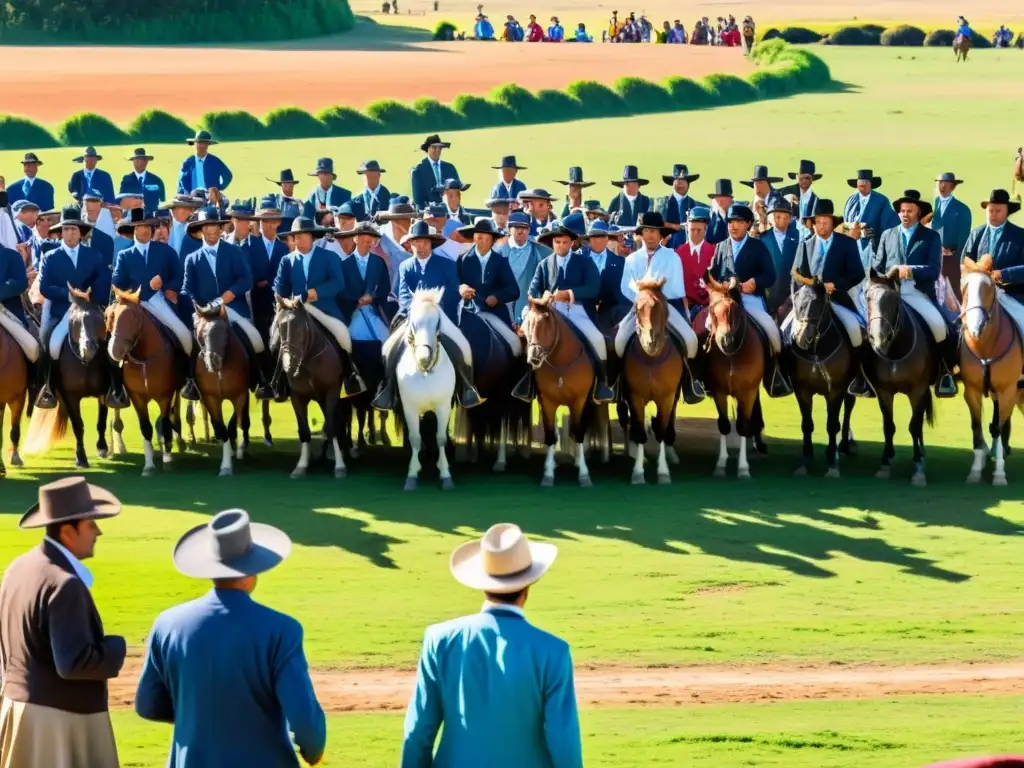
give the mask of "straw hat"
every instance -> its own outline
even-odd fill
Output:
[[[456,548],[452,554],[449,569],[456,580],[473,589],[499,594],[507,594],[519,591],[538,581],[552,565],[557,555],[557,548],[554,544],[530,542],[517,525],[504,523],[491,526],[480,540],[466,543]]]

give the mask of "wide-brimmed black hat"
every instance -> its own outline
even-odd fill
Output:
[[[624,187],[626,183],[634,182],[641,186],[647,185],[650,181],[639,176],[638,167],[634,165],[625,165],[623,171],[621,180],[615,181],[611,181],[611,185],[618,187]]]
[[[385,222],[406,219],[414,219],[419,216],[419,212],[416,206],[410,200],[408,196],[395,196],[391,198],[387,211],[378,212],[373,219],[378,222]]]
[[[185,576],[201,579],[227,579],[254,576],[270,570],[278,565],[290,554],[292,545],[288,536],[282,531],[270,525],[251,522],[248,513],[239,508],[218,513],[206,524],[198,525],[184,534],[175,546],[172,557],[175,567]]]
[[[256,221],[266,221],[275,220],[279,221],[285,219],[278,205],[277,195],[273,194],[269,194],[260,198],[259,204],[254,214],[251,218]]]
[[[1004,204],[1008,206],[1008,213],[1011,215],[1017,212],[1021,209],[1021,203],[1010,199],[1009,192],[1003,189],[993,189],[990,194],[989,200],[981,202],[981,208],[986,208],[991,204]]]
[[[666,237],[670,235],[674,234],[674,230],[665,226],[664,218],[659,212],[651,211],[641,213],[633,230],[639,234],[648,229],[658,229],[662,237]]]
[[[338,230],[335,234],[335,239],[342,239],[356,236],[357,235],[368,235],[379,239],[382,236],[380,232],[373,224],[368,221],[358,222],[354,228],[345,230]]]
[[[193,145],[197,143],[205,143],[211,145],[218,144],[219,142],[213,139],[212,134],[206,130],[197,130],[195,136],[190,138],[186,139],[186,144]]]
[[[82,155],[72,158],[72,162],[77,163],[83,163],[86,158],[92,158],[98,160],[103,160],[102,156],[98,154],[96,149],[91,146],[85,148]]]
[[[712,199],[719,196],[723,196],[734,197],[733,185],[730,179],[717,179],[715,183],[715,188],[713,192],[708,194],[708,198]]]
[[[202,203],[189,195],[182,194],[178,194],[169,201],[160,205],[158,208],[168,210],[175,208],[186,208],[197,209],[202,207]]]
[[[279,179],[275,180],[267,177],[267,180],[279,186],[280,186],[284,183],[298,183],[295,178],[291,169],[283,169],[279,175]]]
[[[880,188],[882,181],[881,177],[874,176],[872,171],[869,169],[858,170],[856,177],[847,180],[849,186],[856,188],[858,181],[865,180],[870,181],[872,189]]]
[[[557,198],[546,190],[539,188],[526,189],[518,193],[516,197],[517,201],[522,202],[528,200],[545,200],[551,202],[557,201]]]
[[[222,218],[219,210],[214,206],[205,206],[196,213],[194,220],[187,223],[186,230],[189,235],[193,235],[204,226],[210,224],[214,224],[222,226],[230,222]]]
[[[608,215],[600,200],[585,200],[583,203],[582,209],[585,214],[594,214],[602,216],[606,216]]]
[[[801,175],[810,175],[814,181],[819,180],[823,175],[816,173],[816,166],[814,162],[809,160],[800,160],[799,169],[797,172],[790,172],[787,174],[790,179],[796,179]]]
[[[567,236],[575,241],[580,237],[579,233],[559,222],[550,229],[543,231],[536,236],[535,241],[551,249],[553,240],[557,236]]]
[[[151,161],[155,158],[153,156],[148,154],[144,148],[139,147],[135,149],[130,157],[126,158],[127,160],[131,161],[135,159],[142,159],[147,161]]]
[[[43,163],[34,152],[27,152],[24,156],[22,163],[23,165],[33,163],[38,165],[42,165]]]
[[[255,207],[253,201],[249,200],[245,201],[237,200],[227,208],[227,216],[231,219],[237,219],[249,221],[255,219]]]
[[[117,224],[117,233],[121,235],[131,235],[137,226],[149,226],[154,227],[159,223],[155,217],[149,217],[143,208],[134,208],[126,211],[123,218]]]
[[[446,149],[451,147],[451,143],[442,141],[439,135],[433,134],[428,136],[420,146],[421,151],[425,151],[432,146],[439,146]]]
[[[314,171],[307,173],[308,176],[316,176],[322,172],[330,173],[334,179],[337,177],[334,171],[334,163],[332,158],[325,157],[317,159],[317,164]]]
[[[457,190],[461,192],[467,191],[471,186],[471,184],[463,183],[458,179],[452,178],[448,178],[441,184],[436,186],[436,189],[444,191],[451,190]]]
[[[726,215],[726,221],[741,220],[751,224],[754,220],[754,215],[749,206],[741,203],[733,203],[729,208]]]
[[[835,227],[843,222],[843,217],[836,214],[834,204],[831,199],[821,198],[816,198],[810,207],[805,218],[814,218],[818,216],[832,216]]]
[[[404,246],[407,242],[418,239],[429,239],[436,246],[444,243],[448,240],[445,236],[429,225],[426,221],[418,220],[411,225],[408,233],[401,239],[400,244]]]
[[[109,518],[119,515],[122,503],[110,492],[98,486],[87,483],[84,477],[75,476],[60,479],[40,486],[38,490],[38,501],[23,514],[19,522],[19,528],[26,529],[40,528],[54,523],[68,523],[80,520],[92,520]]]
[[[956,174],[949,172],[943,172],[934,180],[937,182],[947,182],[952,183],[956,186],[964,182],[960,179],[956,178]]]
[[[381,168],[379,162],[375,160],[370,160],[366,161],[362,161],[359,168],[357,170],[357,174],[363,175],[369,172],[386,173],[385,169]]]
[[[492,219],[484,217],[477,217],[473,224],[461,227],[455,230],[460,235],[469,240],[476,234],[487,234],[498,240],[508,234],[499,227]]]
[[[932,212],[932,204],[923,199],[921,193],[917,190],[905,190],[903,196],[897,199],[892,202],[893,209],[898,213],[903,203],[911,203],[916,204],[919,208],[921,217],[926,216]]]
[[[584,175],[582,167],[576,166],[571,166],[568,170],[568,180],[559,180],[558,183],[568,186],[588,187],[593,186],[596,182],[589,182],[584,180]]]
[[[316,238],[322,237],[330,232],[334,231],[334,228],[318,226],[316,222],[306,217],[299,216],[293,219],[290,228],[280,235],[284,236],[302,234],[308,234],[312,235]]]
[[[60,220],[48,229],[51,235],[59,231],[65,226],[77,226],[80,230],[83,237],[87,235],[93,228],[93,225],[81,219],[81,209],[77,206],[65,206],[62,210]]]
[[[766,209],[766,215],[769,215],[773,213],[780,212],[791,215],[794,215],[794,207],[786,200],[780,196],[773,196],[769,204]]]
[[[761,181],[770,183],[778,183],[783,181],[782,177],[774,177],[769,175],[768,167],[764,165],[755,165],[753,176],[748,180],[741,180],[741,184],[749,187],[753,187],[755,182]]]
[[[673,165],[673,169],[671,175],[662,175],[663,180],[667,185],[672,186],[676,180],[682,179],[690,183],[700,178],[700,174],[690,174],[687,165],[679,163]]]
[[[493,169],[513,168],[517,170],[525,170],[526,167],[518,165],[516,158],[513,154],[512,156],[506,156],[502,157],[500,164],[496,166],[492,166]]]

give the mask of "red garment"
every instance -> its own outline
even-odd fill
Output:
[[[676,252],[682,261],[685,291],[687,300],[691,306],[695,305],[706,306],[709,300],[709,295],[703,280],[704,276],[711,264],[715,251],[715,246],[705,241],[700,246],[697,252],[693,252],[689,242],[677,248]]]
[[[527,42],[538,42],[544,40],[544,30],[540,25],[534,22],[529,24],[527,28]]]
[[[734,47],[740,45],[741,41],[741,35],[739,29],[735,29],[727,32],[722,32],[720,38],[721,44],[724,46]]]

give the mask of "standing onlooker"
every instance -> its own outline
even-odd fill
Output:
[[[579,22],[574,34],[573,42],[584,42],[586,43],[593,42],[592,36],[587,33],[585,25],[583,22]]]
[[[321,761],[326,743],[326,718],[315,696],[303,647],[303,629],[297,620],[255,602],[251,595],[257,585],[257,576],[278,566],[292,550],[287,534],[267,524],[251,523],[246,511],[233,508],[186,532],[174,547],[174,566],[186,577],[213,581],[213,589],[201,598],[165,610],[154,622],[135,701],[136,712],[144,719],[174,724],[169,763],[178,767],[243,765],[247,768],[299,766],[289,733],[293,733],[301,757],[312,766]]]
[[[8,201],[11,205],[20,200],[28,200],[36,204],[41,211],[48,211],[54,208],[54,187],[47,181],[38,177],[38,169],[43,163],[34,152],[27,152],[22,162],[24,177],[7,186]]]
[[[521,768],[525,766],[549,766],[553,768],[582,768],[583,762],[570,647],[565,641],[530,624],[523,611],[531,588],[548,570],[558,554],[554,544],[530,542],[517,525],[499,524],[491,527],[481,539],[460,546],[451,555],[450,568],[455,579],[464,585],[484,592],[485,601],[481,612],[430,627],[425,634],[415,689],[407,711],[401,768],[427,768],[432,765],[486,765],[490,768]],[[441,726],[445,724],[435,757],[434,743]]]
[[[119,762],[108,710],[107,680],[118,676],[127,654],[124,637],[104,635],[102,622],[90,592],[94,577],[82,561],[93,556],[96,540],[102,533],[96,521],[119,515],[121,502],[106,490],[86,483],[83,477],[69,477],[39,487],[38,502],[21,517],[20,529],[46,528],[42,544],[16,558],[5,571],[0,589],[0,658],[2,662],[3,697],[0,715],[0,765],[21,768],[117,768]]]
[[[227,166],[216,156],[209,153],[209,146],[218,143],[207,130],[198,130],[193,138],[187,139],[187,143],[194,148],[194,154],[188,157],[183,163],[179,173],[178,192],[184,195],[198,189],[208,191],[214,188],[225,192],[233,177]]]
[[[562,42],[564,39],[564,30],[557,16],[553,16],[551,19],[552,24],[549,27],[547,33],[547,41],[552,42]]]
[[[527,33],[526,38],[527,42],[540,42],[544,40],[544,30],[537,22],[535,15],[531,14],[529,17],[529,22],[527,28]]]
[[[476,17],[474,29],[474,35],[477,40],[494,40],[494,30],[493,26],[486,15],[481,14]]]
[[[504,25],[503,40],[510,42],[521,42],[524,38],[524,31],[521,25],[512,14],[508,14]]]
[[[667,43],[672,44],[687,44],[687,39],[686,32],[684,27],[679,19],[676,19],[672,28],[669,30]]]
[[[103,159],[94,147],[86,147],[82,155],[73,158],[72,162],[84,164],[85,168],[73,172],[68,184],[68,192],[81,204],[83,195],[93,190],[99,192],[102,196],[102,201],[108,204],[114,203],[114,194],[113,183],[109,173],[97,167],[98,162]]]

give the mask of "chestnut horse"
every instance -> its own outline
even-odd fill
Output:
[[[581,340],[568,322],[554,306],[551,294],[546,292],[540,299],[528,298],[528,312],[522,323],[522,331],[527,347],[527,362],[534,372],[547,451],[541,486],[546,487],[554,486],[555,448],[557,440],[556,412],[560,405],[568,407],[570,414],[570,432],[576,444],[576,461],[579,485],[589,488],[592,484],[585,458],[584,440],[595,417],[595,406],[591,398],[595,384],[595,372]]]
[[[140,304],[140,290],[127,292],[114,288],[115,301],[106,309],[106,327],[109,334],[108,353],[114,364],[123,366],[125,388],[138,418],[143,439],[145,460],[142,476],[151,476],[155,470],[154,462],[153,429],[148,410],[150,402],[156,402],[159,409],[163,465],[171,463],[172,431],[179,433],[179,447],[183,450],[184,444],[180,437],[180,393],[184,380],[180,366],[176,365],[176,351],[154,320]]]
[[[699,335],[708,336],[702,350],[706,386],[712,395],[717,409],[720,438],[720,450],[713,476],[724,478],[728,459],[727,437],[731,431],[728,409],[728,398],[733,397],[737,405],[736,429],[741,438],[737,469],[739,479],[750,479],[750,474],[747,456],[747,439],[760,433],[761,419],[756,415],[759,390],[764,372],[764,354],[762,334],[750,327],[752,322],[742,306],[740,291],[735,278],[723,285],[706,274],[705,283],[709,292],[709,305],[706,312],[710,322],[709,332],[700,326],[704,313],[698,316],[695,328]]]
[[[1016,191],[1017,183],[1024,183],[1024,147],[1019,147],[1014,160],[1013,183],[1013,190],[1016,200],[1020,201],[1021,197]]]
[[[623,394],[629,405],[630,419],[629,440],[634,443],[635,459],[631,480],[633,484],[645,484],[643,446],[646,442],[645,410],[647,403],[654,403],[658,410],[650,425],[659,444],[657,478],[659,484],[669,484],[671,480],[666,450],[675,443],[675,414],[684,368],[684,361],[678,349],[669,337],[668,326],[668,304],[661,290],[666,279],[643,279],[635,284],[636,333],[624,355],[624,372],[627,391]]]
[[[2,431],[5,410],[9,405],[11,413],[10,441],[12,445],[11,466],[20,467],[24,465],[19,452],[19,447],[21,440],[21,422],[28,395],[29,381],[29,364],[24,352],[14,339],[7,331],[0,327],[0,449],[2,448]],[[6,476],[6,468],[0,451],[0,477]],[[43,355],[46,350],[39,350]]]
[[[219,474],[223,477],[233,475],[232,450],[236,446],[237,459],[241,460],[244,455],[243,443],[237,441],[239,423],[245,416],[249,406],[250,363],[245,349],[232,330],[222,307],[197,306],[194,318],[195,338],[198,345],[198,353],[195,366],[195,381],[205,409],[209,414],[216,438],[222,445],[222,460]],[[233,414],[228,424],[224,422],[223,401],[229,401],[233,407]]]
[[[958,35],[955,39],[952,47],[958,62],[962,61],[967,62],[968,54],[972,46],[972,38],[968,35]]]
[[[991,255],[985,255],[976,262],[967,256],[962,266],[963,318],[963,337],[960,349],[960,368],[964,389],[964,397],[970,411],[974,445],[974,460],[966,482],[979,483],[988,448],[982,430],[982,400],[987,396],[993,400],[993,417],[990,428],[995,462],[992,485],[1006,485],[1005,455],[1008,448],[1010,419],[1015,405],[1024,411],[1024,390],[1018,389],[1018,382],[1024,374],[1024,350],[1017,328],[999,301],[999,289],[991,276],[993,265]]]

